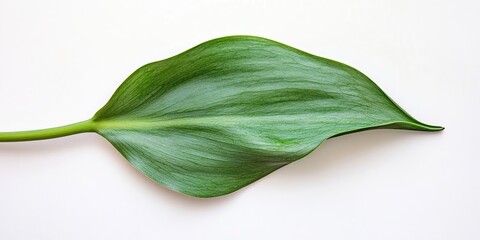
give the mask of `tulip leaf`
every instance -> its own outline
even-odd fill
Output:
[[[308,154],[328,138],[353,132],[377,128],[390,128],[429,131],[436,131],[444,128],[424,124],[414,119],[390,99],[380,88],[361,72],[344,64],[310,54],[268,39],[248,36],[233,36],[211,40],[171,58],[145,65],[133,73],[117,90],[109,101],[91,120],[62,128],[42,131],[57,131],[55,137],[94,130],[106,139],[136,168],[152,180],[178,192],[197,197],[212,197],[231,193]],[[41,133],[23,132],[24,140],[42,139]],[[21,140],[21,133],[15,137],[3,133],[3,141]]]

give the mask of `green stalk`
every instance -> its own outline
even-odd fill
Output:
[[[89,132],[94,132],[94,123],[90,120],[86,120],[88,121],[84,121],[72,124],[59,127],[46,129],[29,131],[11,132],[0,132],[0,142],[14,142],[29,141],[49,139],[62,137],[80,133]]]

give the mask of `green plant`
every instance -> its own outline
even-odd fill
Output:
[[[62,127],[43,130],[8,133],[0,133],[0,141],[27,141],[59,137],[86,132],[97,132],[113,144],[134,167],[153,180],[175,191],[198,197],[211,197],[227,194],[245,186],[270,173],[308,154],[326,139],[348,133],[377,128],[390,128],[429,131],[438,131],[444,128],[424,124],[414,119],[393,102],[382,90],[367,77],[353,68],[338,62],[315,56],[268,39],[246,36],[233,36],[211,40],[171,58],[145,65],[133,73],[118,89],[107,104],[89,120]]]

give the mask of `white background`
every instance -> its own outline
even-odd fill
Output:
[[[446,130],[440,133],[430,133],[393,130],[377,130],[353,134],[329,140],[308,156],[233,194],[213,199],[197,199],[175,193],[152,182],[138,172],[105,140],[93,133],[37,142],[0,144],[0,239],[301,239],[480,239],[480,176],[479,137],[480,18],[478,1],[193,1],[50,1],[0,0],[0,132],[52,127],[88,119],[102,106],[126,77],[143,64],[172,56],[206,40],[227,35],[244,34],[267,37],[318,55],[341,61],[357,68],[369,76],[414,117],[427,123],[445,126]]]

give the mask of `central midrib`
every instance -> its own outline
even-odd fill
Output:
[[[352,124],[352,119],[346,118],[340,114],[336,116],[312,114],[295,114],[293,115],[274,115],[252,116],[235,116],[235,115],[196,117],[189,117],[174,119],[120,119],[98,120],[92,120],[93,128],[97,131],[113,129],[140,129],[165,128],[179,126],[223,126],[239,124],[258,123],[267,125],[276,124],[317,124],[322,123],[326,124],[330,123],[341,124]],[[395,124],[406,124],[420,130],[438,130],[442,128],[400,118],[396,120],[390,119],[367,119],[361,118],[362,120],[358,121],[356,125],[373,127],[384,126]]]

